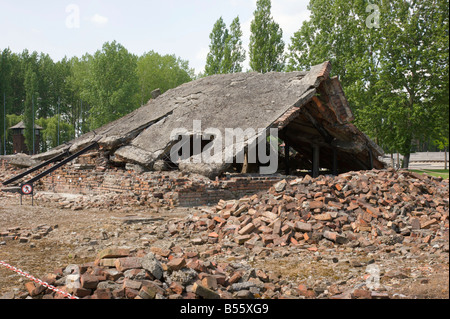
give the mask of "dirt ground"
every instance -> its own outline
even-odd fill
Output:
[[[175,240],[177,245],[190,247],[189,238],[181,238],[171,239],[164,227],[171,218],[183,218],[199,208],[162,209],[158,211],[142,208],[135,210],[130,209],[112,210],[75,210],[44,206],[37,202],[31,207],[31,198],[24,198],[23,205],[19,205],[19,197],[15,195],[3,195],[0,199],[0,231],[12,227],[31,228],[45,224],[53,227],[52,231],[42,238],[21,243],[17,240],[4,241],[0,246],[0,259],[35,276],[40,278],[60,267],[93,261],[98,252],[107,247],[128,247],[136,249],[145,249],[158,240]],[[437,253],[432,249],[415,253],[403,247],[398,247],[392,250],[374,251],[356,251],[343,247],[331,247],[326,250],[313,253],[285,247],[264,251],[257,255],[251,254],[242,247],[235,247],[232,254],[216,256],[231,263],[234,260],[246,260],[254,267],[272,273],[295,286],[303,283],[317,290],[319,295],[322,286],[328,288],[333,284],[340,285],[342,291],[349,287],[363,286],[367,277],[366,266],[373,263],[381,267],[381,285],[394,298],[447,299],[449,295],[449,272],[448,253]],[[23,286],[28,280],[5,268],[0,266],[0,296],[13,291],[23,290]],[[205,251],[212,247],[204,247]]]
[[[142,218],[159,219],[167,219],[180,215],[179,211],[156,213],[152,211],[140,211],[133,213],[126,211],[92,210],[80,210],[76,211],[51,207],[43,207],[37,202],[32,206],[30,197],[24,197],[21,206],[19,197],[9,195],[9,199],[2,196],[0,208],[0,230],[14,227],[31,228],[44,224],[55,227],[46,237],[21,244],[18,240],[8,241],[4,245],[0,245],[0,259],[38,278],[42,278],[46,274],[51,272],[59,267],[64,267],[70,264],[79,264],[93,260],[101,247],[112,244],[112,242],[99,244],[95,239],[103,231],[114,229],[114,222],[121,224],[121,219],[133,216],[138,216]],[[0,295],[22,285],[27,279],[17,275],[10,270],[0,267]],[[127,240],[123,239],[120,244],[125,245]]]

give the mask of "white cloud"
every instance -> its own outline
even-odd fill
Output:
[[[109,20],[107,17],[99,15],[100,14],[96,14],[89,20],[95,24],[99,26],[103,26],[107,24]]]

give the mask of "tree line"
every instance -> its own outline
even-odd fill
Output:
[[[338,76],[355,116],[355,124],[381,146],[387,154],[397,152],[404,155],[403,167],[408,167],[410,154],[415,151],[435,149],[448,149],[449,135],[449,0],[393,0],[389,1],[373,0],[310,0],[308,8],[312,15],[293,36],[288,46],[284,43],[282,30],[272,17],[270,0],[258,0],[252,23],[249,50],[250,71],[262,72],[307,70],[312,66],[329,60],[333,65],[332,76]],[[204,75],[223,73],[240,72],[246,56],[242,43],[239,19],[235,18],[228,31],[222,17],[215,24],[210,36],[211,43]]]
[[[56,63],[48,54],[25,51],[16,54],[8,48],[0,52],[0,118],[0,154],[12,154],[12,136],[8,129],[22,120],[25,125],[25,138],[28,149],[32,150],[33,118],[35,124],[43,127],[40,149],[35,151],[45,151],[110,122],[127,114],[144,104],[151,98],[151,92],[158,88],[163,92],[192,80],[195,76],[193,69],[189,68],[188,62],[174,55],[164,55],[151,51],[138,56],[131,53],[118,42],[107,42],[94,55],[86,54],[81,57],[64,58]],[[6,150],[4,141],[6,133]]]

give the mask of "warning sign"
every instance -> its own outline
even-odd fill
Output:
[[[27,195],[29,195],[33,193],[33,186],[29,184],[24,184],[26,185],[22,185],[21,192],[22,190],[22,194]]]

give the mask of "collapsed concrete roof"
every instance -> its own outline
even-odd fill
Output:
[[[300,166],[304,168],[310,167],[313,154],[312,146],[320,146],[320,166],[329,168],[337,164],[339,171],[362,170],[374,168],[383,168],[384,164],[377,159],[384,151],[352,124],[353,116],[338,79],[330,77],[331,64],[327,62],[311,68],[308,72],[272,73],[242,73],[211,76],[187,83],[169,91],[129,114],[96,130],[83,135],[70,142],[44,153],[33,156],[33,160],[45,160],[64,152],[73,153],[96,140],[103,151],[107,151],[111,162],[137,164],[150,170],[155,169],[155,163],[167,159],[174,142],[170,137],[173,130],[182,127],[192,131],[194,119],[202,121],[203,128],[212,127],[224,133],[225,129],[252,128],[256,131],[261,128],[279,128],[280,138],[297,152],[296,158]],[[203,174],[211,178],[225,172],[231,165],[224,162],[217,164],[187,164],[179,165],[179,170]],[[243,151],[247,146],[247,140],[235,147]]]

